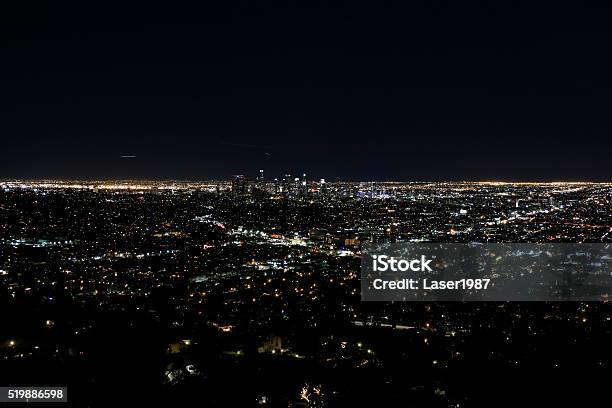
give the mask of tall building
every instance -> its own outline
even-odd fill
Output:
[[[308,191],[307,181],[306,177],[306,173],[303,173],[300,188],[300,194],[303,195],[307,195]]]
[[[327,185],[325,179],[320,179],[319,186],[319,190],[320,194],[326,194],[327,192]]]
[[[282,182],[282,193],[285,195],[291,195],[292,190],[291,179],[291,175],[289,174],[285,174],[285,175]]]
[[[234,175],[232,178],[232,194],[235,196],[244,196],[248,194],[248,182],[245,176],[243,175]]]
[[[293,194],[300,194],[301,190],[301,182],[299,177],[295,177],[293,181],[293,189],[292,187]]]
[[[255,188],[256,189],[258,194],[263,194],[265,191],[265,187],[264,170],[260,169],[258,175],[256,179]]]

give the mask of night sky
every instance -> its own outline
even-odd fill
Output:
[[[428,1],[401,1],[402,8],[383,1],[349,2],[333,7],[329,1],[279,2],[199,2],[224,4],[188,9],[167,1],[166,6],[111,7],[108,2],[64,4],[17,2],[21,6],[0,5],[0,178],[143,179],[226,179],[236,172],[254,177],[261,167],[269,179],[287,173],[334,180],[576,180],[611,181],[612,125],[612,16],[610,11],[581,3],[501,2]]]

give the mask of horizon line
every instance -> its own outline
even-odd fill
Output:
[[[497,180],[493,179],[485,180],[481,179],[445,180],[380,180],[373,179],[365,180],[334,179],[323,179],[327,183],[386,183],[390,184],[409,183],[429,183],[433,184],[440,183],[462,183],[485,184],[612,184],[612,180],[608,181],[580,180]],[[231,182],[231,178],[189,179],[171,179],[173,178],[161,179],[131,178],[22,178],[8,178],[6,179],[0,179],[0,184],[12,183],[41,182],[72,183],[137,183],[193,183],[216,182]],[[274,179],[268,179],[263,182],[274,182]],[[322,179],[312,179],[311,182],[318,182]]]

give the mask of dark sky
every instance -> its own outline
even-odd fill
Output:
[[[0,178],[96,178],[195,179],[226,178],[238,172],[255,177],[258,168],[264,168],[268,177],[306,172],[314,178],[362,180],[611,180],[612,129],[612,16],[609,10],[579,2],[449,2],[430,0],[392,3],[381,1],[340,3],[333,7],[329,1],[277,2],[198,2],[224,4],[186,8],[171,4],[110,7],[109,2],[50,3],[11,2],[21,6],[0,6]]]

